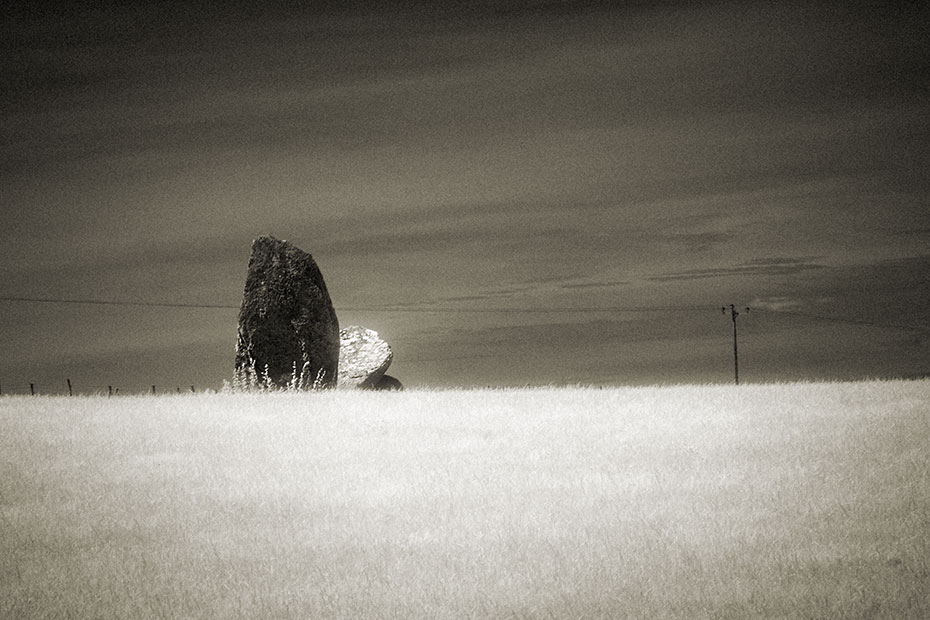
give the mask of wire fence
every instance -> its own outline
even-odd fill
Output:
[[[96,384],[72,383],[70,379],[58,381],[48,381],[25,384],[19,383],[10,384],[0,381],[0,397],[5,396],[29,395],[34,396],[58,396],[103,395],[108,396],[137,395],[191,394],[214,391],[210,389],[198,389],[193,385],[183,386],[151,385],[145,386],[137,384],[129,385],[104,385]]]

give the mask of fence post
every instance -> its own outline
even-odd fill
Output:
[[[195,390],[193,385],[191,385],[190,388],[192,393],[195,393]],[[3,393],[1,392],[0,392],[1,395]]]
[[[152,395],[155,395],[156,393],[156,386],[154,385],[152,385]]]
[[[113,394],[113,390],[112,386],[108,386],[108,397],[112,397]]]
[[[72,385],[70,379],[71,378],[67,378],[68,393],[69,397],[73,396]]]
[[[32,383],[30,383],[30,392],[33,397],[35,394],[34,384]]]

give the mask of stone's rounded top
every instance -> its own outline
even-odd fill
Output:
[[[338,386],[346,387],[371,388],[375,387],[386,371],[392,360],[393,354],[389,345],[373,330],[358,326],[350,326],[340,330],[340,340]]]
[[[271,235],[263,235],[253,239],[253,246],[258,245],[283,245],[297,247],[290,243],[286,240],[277,238]]]
[[[288,246],[295,247],[285,240],[281,240],[271,235],[264,235],[253,239],[252,246],[253,252],[256,248],[260,248],[265,246],[269,247],[282,246]]]
[[[281,259],[287,256],[287,260],[296,261],[312,261],[312,255],[286,240],[280,239],[270,235],[265,235],[253,239],[251,250],[253,259],[264,260],[274,257]]]

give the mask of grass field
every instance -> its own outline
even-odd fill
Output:
[[[930,614],[930,380],[852,383],[590,389],[556,389],[128,397],[0,397],[0,617],[7,618],[825,618],[929,618]]]

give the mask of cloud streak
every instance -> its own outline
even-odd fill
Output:
[[[824,266],[802,258],[771,258],[769,259],[754,259],[738,266],[703,269],[686,270],[681,272],[651,276],[647,279],[655,281],[664,281],[685,280],[739,276],[790,276],[811,270],[822,269]]]

